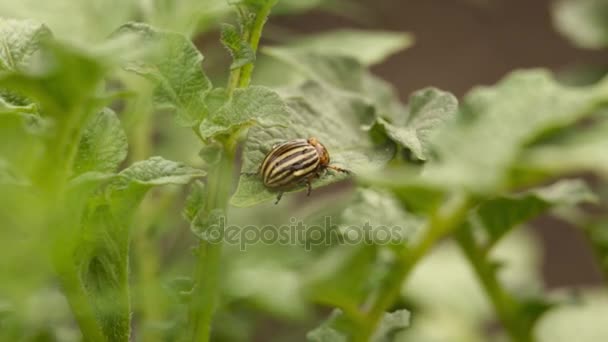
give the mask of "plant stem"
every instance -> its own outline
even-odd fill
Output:
[[[468,225],[462,228],[456,235],[457,240],[462,250],[472,267],[491,302],[494,307],[497,314],[505,329],[513,341],[522,342],[529,342],[534,340],[526,322],[519,313],[518,304],[501,286],[496,276],[495,269],[487,260],[482,251],[476,243]]]
[[[81,331],[84,340],[90,342],[102,342],[106,341],[100,326],[99,326],[95,315],[76,271],[77,270],[67,270],[56,270],[63,290],[69,305]]]
[[[374,332],[379,322],[382,318],[385,312],[395,301],[399,296],[402,285],[416,265],[427,253],[435,244],[439,240],[461,225],[466,220],[466,216],[470,207],[470,201],[465,195],[457,195],[436,211],[430,218],[424,230],[424,234],[419,242],[399,256],[392,268],[393,268],[385,282],[383,287],[377,292],[375,297],[371,298],[364,309],[366,311],[367,321],[366,325],[362,327],[361,332],[356,338],[360,341],[368,341]]]
[[[246,38],[254,54],[256,55],[263,29],[272,8],[277,2],[277,0],[269,1],[256,13],[256,16],[252,26]],[[254,63],[248,63],[241,68],[238,83],[238,87],[247,87],[250,83],[254,67]]]
[[[76,265],[73,259],[80,226],[80,211],[76,215],[65,208],[73,208],[73,206],[66,205],[68,196],[67,191],[68,182],[72,172],[74,159],[76,155],[83,130],[88,119],[96,112],[92,110],[84,111],[85,105],[77,106],[69,112],[60,128],[57,138],[51,142],[51,148],[40,169],[42,173],[37,179],[38,185],[43,191],[47,201],[45,209],[50,222],[49,226],[53,227],[51,258],[58,280],[83,337],[86,341],[101,342],[106,341],[90,301],[84,288]]]
[[[192,332],[192,341],[209,342],[212,320],[216,305],[219,289],[219,267],[221,256],[222,244],[200,240],[198,262],[195,277],[195,286],[193,290],[190,315]],[[220,162],[211,169],[208,175],[206,204],[204,210],[208,213],[214,210],[219,209],[225,212],[232,189],[236,145],[229,142],[224,144],[224,149]]]

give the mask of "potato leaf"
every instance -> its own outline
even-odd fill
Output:
[[[153,158],[135,163],[120,173],[118,178],[108,185],[103,195],[90,197],[86,214],[83,220],[82,238],[77,251],[79,256],[82,279],[88,296],[93,305],[104,333],[110,341],[127,341],[130,335],[130,316],[128,280],[128,262],[130,229],[135,207],[139,205],[147,191],[154,186],[170,184],[184,184],[193,179],[205,175],[202,171],[158,157]]]
[[[235,90],[233,96],[221,107],[215,112],[201,122],[199,130],[201,137],[208,139],[215,137],[221,134],[227,134],[235,131],[243,127],[250,126],[256,123],[262,126],[267,127],[275,126],[285,124],[288,117],[287,107],[278,94],[268,88],[257,86],[253,86],[247,88]]]
[[[476,88],[465,97],[460,113],[460,118],[453,124],[446,126],[434,142],[439,161],[428,166],[424,172],[424,179],[448,188],[464,188],[470,191],[481,193],[491,193],[507,185],[510,181],[508,177],[510,168],[517,162],[519,154],[525,146],[548,130],[568,126],[580,119],[593,113],[608,97],[608,80],[594,86],[574,88],[558,84],[547,71],[537,70],[514,72],[496,85],[491,87]]]
[[[141,39],[141,44],[149,46],[152,51],[146,60],[135,60],[127,61],[125,69],[136,73],[150,80],[155,85],[154,96],[155,102],[162,108],[170,109],[175,113],[178,123],[189,127],[195,125],[208,115],[208,111],[205,102],[205,97],[212,88],[212,84],[201,68],[203,57],[196,47],[186,36],[174,32],[159,30],[148,25],[139,23],[130,23],[121,27],[114,35],[134,35]]]
[[[563,180],[548,186],[532,189],[519,194],[505,195],[485,201],[478,207],[474,214],[474,219],[488,235],[487,248],[491,247],[505,234],[515,226],[524,222],[552,208],[563,206],[573,206],[582,203],[592,203],[597,202],[597,198],[589,187],[581,180]]]
[[[127,137],[116,114],[110,108],[105,108],[90,120],[86,127],[81,139],[74,163],[74,173],[79,174],[91,171],[104,172],[114,172],[127,155]]]
[[[402,50],[407,48],[413,44],[413,37],[407,33],[382,31],[357,30],[351,29],[349,30],[336,30],[310,36],[292,41],[285,48],[291,49],[298,52],[351,57],[356,59],[360,63],[365,66],[373,65],[381,62],[391,55]]]
[[[542,342],[561,342],[572,341],[589,342],[602,341],[608,339],[608,328],[603,319],[608,316],[608,294],[604,291],[597,289],[586,289],[581,292],[579,296],[572,298],[568,304],[561,305],[545,314],[540,320],[535,328],[534,334],[537,341]]]
[[[599,49],[608,46],[608,2],[604,0],[561,0],[554,3],[553,8],[553,21],[557,29],[579,47],[594,49]]]
[[[355,172],[382,167],[394,155],[394,146],[390,144],[379,146],[373,144],[366,129],[375,119],[373,108],[366,102],[354,96],[333,90],[314,82],[309,82],[285,95],[284,99],[289,109],[285,118],[292,124],[288,127],[272,128],[253,127],[250,131],[244,147],[243,162],[243,172],[248,173],[256,173],[264,157],[273,145],[279,142],[300,138],[316,137],[328,148],[333,163]],[[236,192],[232,198],[231,203],[236,206],[251,206],[274,198],[277,194],[264,187],[258,176],[242,175]],[[346,175],[329,172],[313,183],[313,187],[323,186],[344,179]],[[304,188],[299,187],[290,191],[298,191]]]
[[[410,151],[414,158],[423,161],[429,159],[431,152],[431,140],[438,130],[443,127],[445,122],[452,119],[456,116],[458,109],[458,101],[452,94],[433,88],[427,88],[413,93],[410,97],[408,112],[401,119],[405,122],[389,122],[381,118],[377,122],[384,130],[388,137]]]
[[[40,44],[52,35],[49,29],[44,25],[32,20],[20,20],[0,18],[0,40],[3,48],[0,51],[0,71],[19,71],[29,64],[29,61],[33,54],[40,49]]]
[[[223,24],[221,27],[221,42],[229,51],[233,59],[233,61],[230,66],[230,70],[242,67],[246,64],[255,62],[255,54],[250,45],[244,40],[242,38],[241,34],[235,26],[228,24]]]

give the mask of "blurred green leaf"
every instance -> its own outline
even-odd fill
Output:
[[[409,238],[414,235],[423,223],[423,219],[405,211],[397,199],[389,192],[382,191],[375,189],[358,188],[354,196],[341,213],[339,223],[341,233],[345,233],[348,229],[359,229],[363,232],[363,226],[367,224],[371,230],[365,233],[372,234],[372,241],[377,244],[382,245],[392,244],[399,245],[404,243]],[[382,238],[381,232],[374,232],[375,229],[383,229],[387,236]]]
[[[393,155],[394,147],[390,144],[377,146],[372,142],[366,129],[375,119],[373,108],[366,102],[357,97],[342,93],[313,82],[309,82],[296,89],[286,92],[284,99],[289,109],[286,118],[290,123],[290,127],[272,128],[251,128],[244,149],[242,171],[248,173],[256,173],[264,157],[275,143],[301,138],[315,137],[326,146],[330,154],[332,162],[356,173],[365,169],[382,167]],[[230,202],[236,206],[251,206],[274,198],[277,194],[265,188],[258,177],[244,174],[240,178],[238,187]],[[346,175],[329,173],[313,183],[315,188],[344,179]],[[300,191],[301,186],[290,191]]]
[[[133,18],[137,8],[135,0],[106,0],[102,1],[92,0],[55,0],[51,1],[41,0],[22,0],[18,1],[6,0],[0,0],[0,13],[5,17],[24,19],[32,19],[44,23],[61,38],[80,43],[89,42],[99,42],[109,35],[115,28]],[[90,24],[95,21],[95,25]]]
[[[559,0],[554,3],[552,12],[554,24],[558,30],[575,44],[581,48],[599,49],[608,46],[608,1],[602,0]]]
[[[102,172],[114,172],[126,157],[127,153],[127,138],[119,120],[115,113],[110,108],[105,108],[90,120],[83,133],[75,159],[74,164],[74,172],[77,174],[93,171]]]
[[[604,120],[585,128],[581,128],[575,131],[566,131],[557,138],[545,143],[534,144],[523,153],[520,163],[517,166],[521,168],[524,172],[539,172],[542,174],[553,173],[564,174],[588,171],[596,172],[603,177],[608,176],[608,157],[605,152],[608,148],[608,139],[605,138],[608,131],[608,121]]]
[[[155,86],[154,99],[158,106],[174,111],[178,122],[186,127],[194,126],[207,116],[208,112],[205,102],[205,97],[212,88],[212,84],[201,68],[203,57],[194,44],[184,35],[173,32],[159,30],[148,25],[139,23],[129,23],[121,27],[113,36],[128,35],[134,35],[140,38],[140,43],[150,47],[153,52],[146,60],[132,60],[127,62],[126,69],[149,79]]]
[[[459,120],[445,127],[434,142],[439,161],[425,168],[424,179],[449,188],[464,188],[470,191],[480,193],[491,193],[509,184],[508,171],[516,163],[519,154],[525,146],[549,130],[568,126],[594,112],[608,98],[608,82],[602,82],[595,86],[574,88],[560,85],[546,71],[538,70],[514,72],[493,87],[476,88],[465,97],[461,110]]]
[[[390,342],[395,340],[395,335],[405,329],[409,327],[410,323],[410,315],[411,317],[410,311],[403,309],[392,312],[385,313],[380,322],[378,327],[374,333],[372,337],[372,341],[377,342]]]
[[[169,184],[185,184],[195,178],[205,176],[206,173],[202,170],[193,168],[182,163],[166,160],[161,157],[155,156],[143,161],[139,161],[134,163],[126,169],[119,173],[121,180],[114,185],[120,188],[134,184],[140,185],[146,187]]]
[[[350,340],[349,336],[346,332],[342,331],[345,327],[344,318],[342,312],[336,308],[331,314],[327,320],[325,321],[318,327],[307,334],[307,340],[311,342],[346,342]]]
[[[458,334],[467,332],[449,325],[459,324],[466,328],[469,324],[478,328],[488,321],[493,319],[493,310],[471,267],[453,241],[445,241],[417,265],[408,282],[403,284],[402,293],[418,308],[418,312],[424,312],[433,316],[445,314],[460,319],[454,320],[437,318],[436,321],[446,325],[446,331]],[[517,294],[518,298],[530,298],[539,295],[543,288],[540,271],[541,259],[540,243],[528,230],[512,230],[487,254],[487,258],[503,265],[496,270],[500,282],[511,293]],[[427,322],[431,331],[417,330],[417,315],[412,327],[418,333],[431,336],[435,329],[444,329],[436,326],[432,328],[432,322]],[[452,341],[447,335],[443,341]]]
[[[83,221],[82,237],[77,252],[83,282],[88,295],[94,307],[104,333],[110,341],[128,341],[130,334],[130,304],[128,284],[128,260],[130,229],[135,212],[147,191],[154,186],[170,184],[184,184],[205,174],[201,171],[172,161],[165,160],[159,157],[153,157],[147,160],[137,162],[119,173],[119,178],[108,185],[103,195],[90,197],[88,208]]]
[[[96,105],[95,95],[109,66],[101,55],[96,55],[92,52],[83,50],[74,46],[54,41],[46,41],[43,48],[30,60],[28,65],[17,72],[9,73],[0,76],[0,86],[10,91],[27,96],[39,103],[44,114],[62,119],[75,114],[73,111],[79,109],[90,109]]]
[[[344,29],[321,33],[294,40],[284,47],[301,53],[312,53],[330,56],[334,55],[354,58],[363,65],[368,66],[380,63],[391,55],[409,47],[413,44],[413,37],[406,33],[383,31],[357,30],[351,29]]]
[[[50,38],[52,34],[46,26],[32,20],[19,20],[0,18],[0,38],[3,47],[0,53],[0,71],[19,71],[29,64],[29,61],[33,54],[39,50],[42,42]]]
[[[505,234],[516,226],[546,211],[551,208],[563,206],[574,206],[581,203],[596,203],[598,199],[584,181],[576,179],[574,180],[562,180],[548,186],[533,189],[517,194],[501,196],[482,202],[474,213],[473,223],[480,225],[484,232],[488,234],[488,238],[486,242],[486,248],[490,248]]]
[[[231,70],[239,68],[249,63],[253,63],[255,60],[255,54],[248,42],[242,39],[241,34],[235,26],[227,24],[223,24],[221,27],[221,42],[228,50],[233,58],[233,62],[230,66]]]
[[[213,138],[222,134],[230,134],[236,132],[238,129],[252,125],[256,123],[262,126],[267,127],[276,126],[282,124],[286,124],[288,115],[288,108],[276,92],[268,88],[257,86],[252,86],[242,89],[237,89],[229,100],[220,108],[202,121],[199,130],[201,137],[205,139]]]
[[[247,261],[243,260],[227,274],[224,277],[224,293],[231,299],[245,300],[259,309],[273,314],[282,319],[302,319],[308,315],[310,309],[302,292],[303,288],[301,281],[301,276],[298,271],[286,267],[279,262],[268,261],[264,262],[259,259],[257,263],[252,260]]]
[[[188,222],[192,222],[202,208],[204,203],[203,203],[205,191],[204,182],[196,181],[190,186],[190,190],[184,206],[183,215]]]
[[[6,184],[26,186],[30,184],[29,180],[18,172],[9,162],[1,158],[0,159],[0,184]]]
[[[374,285],[370,276],[376,264],[376,248],[372,245],[362,243],[358,245],[340,245],[329,250],[319,258],[306,273],[305,278],[307,295],[315,301],[329,306],[341,308],[347,314],[357,311],[359,306]]]
[[[431,154],[431,142],[435,134],[444,126],[445,122],[454,119],[458,110],[458,102],[455,96],[449,93],[433,88],[427,88],[415,92],[410,96],[410,100],[408,104],[408,112],[404,113],[403,117],[399,118],[401,122],[389,122],[381,118],[378,119],[378,123],[390,138],[411,152],[414,158],[421,160],[426,160],[430,158]]]
[[[537,341],[542,342],[560,342],[571,341],[590,342],[603,341],[608,339],[608,327],[605,323],[605,319],[608,315],[608,296],[604,290],[595,289],[584,289],[571,303],[562,305],[555,308],[544,315],[538,323],[535,329],[535,336]]]
[[[361,89],[363,78],[365,72],[358,60],[352,57],[347,56],[327,55],[309,52],[301,52],[285,47],[264,47],[262,52],[285,63],[308,79],[315,81],[324,85],[355,92]]]

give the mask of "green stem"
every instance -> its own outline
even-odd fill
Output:
[[[495,269],[487,260],[486,257],[475,241],[469,226],[465,226],[456,233],[457,240],[462,250],[472,267],[491,302],[494,307],[497,314],[505,329],[513,341],[522,342],[529,342],[533,341],[532,334],[525,321],[520,315],[517,302],[503,289],[496,276]]]
[[[277,2],[277,0],[267,2],[256,14],[256,16],[252,26],[246,38],[254,54],[256,55],[264,26],[273,7]],[[241,68],[238,83],[238,87],[247,87],[250,83],[254,67],[254,63],[248,63]]]
[[[106,339],[98,323],[97,319],[83,287],[75,269],[65,270],[57,270],[59,280],[71,310],[77,322],[82,334],[84,341],[91,342],[104,342]]]
[[[366,324],[361,327],[361,331],[357,338],[358,341],[368,341],[374,332],[385,312],[395,301],[399,296],[402,285],[416,265],[428,252],[435,244],[439,240],[444,237],[464,222],[471,202],[464,196],[458,195],[443,206],[432,215],[424,229],[424,233],[419,242],[399,256],[392,268],[392,270],[381,289],[368,302],[364,309],[367,317]]]
[[[142,337],[142,341],[156,342],[162,340],[157,329],[149,328],[154,324],[159,324],[165,319],[164,314],[166,306],[158,280],[160,269],[160,263],[156,243],[159,234],[153,234],[151,227],[160,220],[162,215],[168,211],[175,200],[176,192],[164,190],[153,202],[150,197],[142,203],[140,213],[136,220],[138,229],[138,233],[134,237],[133,242],[137,265],[136,285],[137,289],[136,293],[138,300],[138,306],[141,320],[145,325],[141,332]]]
[[[210,339],[212,320],[217,303],[219,291],[219,267],[221,256],[222,244],[200,240],[198,262],[195,277],[195,286],[193,290],[190,315],[192,332],[192,341],[206,342]],[[204,210],[208,213],[218,209],[225,212],[232,189],[236,147],[233,143],[229,142],[224,145],[224,150],[220,162],[209,171],[207,186],[207,198]]]
[[[51,147],[47,158],[43,161],[42,174],[37,176],[38,185],[43,191],[48,202],[46,207],[49,226],[54,227],[52,238],[52,262],[61,287],[83,336],[86,341],[107,341],[98,322],[91,303],[84,288],[77,268],[73,260],[80,226],[79,213],[75,214],[65,208],[74,208],[67,204],[67,189],[79,143],[85,124],[94,111],[82,111],[87,105],[76,106],[67,116],[56,139],[49,143]]]

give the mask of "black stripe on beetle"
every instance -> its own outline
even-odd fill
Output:
[[[308,139],[297,139],[289,141],[273,146],[270,152],[266,155],[259,168],[258,173],[262,178],[263,183],[267,188],[278,190],[278,195],[275,204],[279,202],[285,189],[306,183],[308,196],[311,192],[311,180],[320,176],[323,171],[327,169],[332,169],[336,171],[349,173],[349,171],[332,165],[330,165],[330,158],[328,150],[316,138],[312,137]]]

